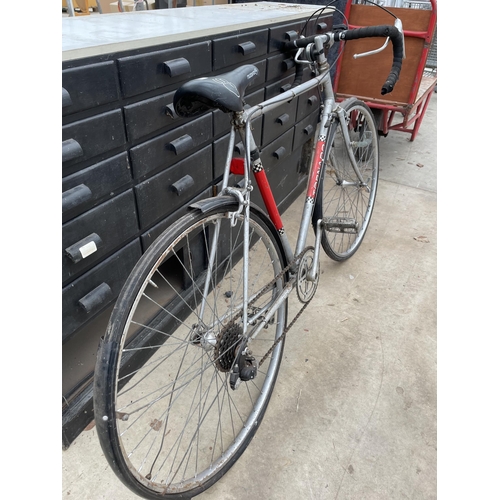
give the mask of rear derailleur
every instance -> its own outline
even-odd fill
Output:
[[[245,339],[239,346],[236,352],[235,360],[230,376],[230,385],[231,389],[236,390],[242,381],[246,382],[255,378],[257,373],[257,365],[253,356],[247,346],[247,342]]]

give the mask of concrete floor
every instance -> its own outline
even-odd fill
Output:
[[[437,499],[437,413],[436,381],[437,279],[437,181],[437,94],[434,94],[415,142],[408,142],[409,133],[391,132],[387,138],[381,138],[381,166],[379,188],[373,218],[362,246],[352,259],[342,264],[335,263],[322,254],[320,285],[314,299],[288,335],[282,367],[268,411],[252,443],[230,472],[197,500],[233,500],[246,497],[275,500],[342,500]],[[67,451],[62,452],[62,493],[64,498],[132,500],[136,498],[111,472],[100,449],[94,428],[83,432]],[[295,237],[302,204],[298,200],[283,216],[290,239]],[[292,299],[290,317],[298,307],[297,299]]]

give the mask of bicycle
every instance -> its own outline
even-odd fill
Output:
[[[175,93],[174,104],[178,116],[193,116],[217,107],[231,115],[232,123],[221,194],[192,204],[189,213],[169,227],[145,252],[123,287],[98,350],[94,382],[94,413],[101,447],[114,472],[126,486],[143,498],[192,498],[213,485],[229,470],[250,443],[266,411],[280,367],[286,334],[313,297],[318,286],[320,245],[333,260],[343,261],[356,253],[366,232],[373,209],[378,178],[378,133],[371,110],[355,97],[337,104],[332,88],[329,68],[324,50],[333,43],[366,37],[387,37],[393,41],[393,67],[381,93],[390,92],[398,79],[404,50],[401,22],[397,20],[394,26],[379,26],[349,30],[344,24],[327,33],[284,43],[284,50],[294,50],[298,76],[292,89],[250,108],[244,106],[244,90],[257,73],[257,68],[249,64],[219,76],[195,79],[182,85]],[[252,120],[314,87],[322,89],[323,103],[316,131],[302,218],[295,249],[291,249],[252,134]],[[302,305],[297,317],[287,322],[287,300],[294,289]],[[250,202],[252,187],[250,168],[263,197],[268,214]],[[244,159],[232,156],[237,131],[245,144]],[[313,64],[318,76],[302,83],[302,68]],[[244,176],[242,188],[229,185],[230,173]],[[310,220],[315,234],[314,246],[305,246]]]

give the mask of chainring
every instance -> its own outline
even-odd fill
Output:
[[[319,281],[320,269],[318,260],[318,266],[316,278],[312,281],[307,280],[307,275],[312,267],[314,256],[314,250],[312,247],[308,247],[303,254],[298,264],[297,275],[297,283],[296,290],[298,298],[302,303],[308,303],[313,297],[317,289]]]

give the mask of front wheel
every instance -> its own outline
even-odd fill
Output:
[[[323,222],[322,246],[328,256],[336,261],[344,261],[353,255],[359,247],[366,232],[373,210],[377,189],[379,166],[379,152],[378,133],[373,115],[369,107],[361,101],[355,100],[345,104],[345,117],[349,136],[345,137],[338,119],[333,123],[331,132],[334,136],[331,149],[328,154],[319,188],[313,217],[314,227],[320,218]],[[350,148],[361,177],[359,178],[354,169],[349,156]]]
[[[242,316],[244,280],[243,275],[243,217],[229,215],[237,209],[236,205],[216,208],[206,213],[196,212],[190,213],[165,232],[144,254],[128,279],[117,301],[97,357],[94,388],[94,406],[97,432],[106,458],[116,474],[137,495],[150,499],[170,499],[191,498],[208,488],[227,472],[248,445],[262,420],[278,374],[283,348],[283,341],[260,363],[286,326],[286,302],[282,303],[254,340],[246,343],[245,362],[255,367],[254,376],[240,379],[237,388],[231,378],[237,360],[242,361],[240,347],[245,340]],[[249,224],[248,293],[249,299],[247,333],[262,324],[264,315],[284,286],[284,257],[276,232],[267,219],[252,209]],[[274,285],[265,287],[276,276]]]

